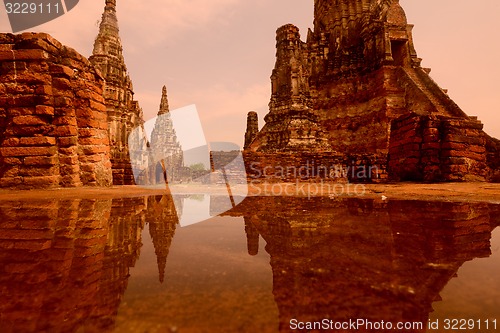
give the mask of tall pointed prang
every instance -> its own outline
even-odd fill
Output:
[[[123,48],[119,33],[117,14],[116,0],[106,0],[98,35],[95,40],[93,53],[89,60],[98,68],[105,80],[104,96],[107,109],[107,118],[109,135],[111,147],[111,159],[113,171],[113,184],[118,185],[129,185],[134,184],[134,178],[130,161],[128,142],[128,137],[133,128],[143,124],[142,110],[133,98],[133,86],[127,71],[123,54]]]

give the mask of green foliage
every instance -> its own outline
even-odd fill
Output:
[[[188,167],[192,170],[191,171],[197,172],[195,171],[206,171],[205,167],[203,163],[195,163],[197,164],[193,164]]]

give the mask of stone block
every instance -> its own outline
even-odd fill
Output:
[[[468,149],[468,145],[462,143],[452,142],[443,142],[441,146],[443,149],[452,150],[463,150]]]
[[[52,87],[55,91],[55,94],[58,95],[58,91],[72,91],[73,87],[71,83],[67,78],[55,77],[52,80]],[[71,72],[73,72],[72,69]]]
[[[54,97],[50,95],[36,95],[35,100],[35,105],[44,105],[53,106],[54,104]]]
[[[54,147],[0,147],[0,151],[1,155],[6,157],[27,156],[49,156],[53,155],[57,153],[57,149]]]
[[[14,50],[14,55],[16,60],[41,60],[48,59],[49,55],[46,51],[38,49],[21,49],[19,50]],[[1,56],[0,54],[0,58],[1,60]]]
[[[100,128],[100,123],[97,121],[91,118],[78,118],[77,121],[79,127],[85,127],[96,128]],[[106,124],[106,129],[107,127],[107,122]]]
[[[65,165],[61,165],[60,167],[60,171],[61,175],[79,174],[77,173],[79,173],[81,169],[79,165],[77,164],[67,164]]]
[[[467,160],[465,158],[461,157],[442,157],[441,160],[441,164],[444,165],[463,165],[467,164]]]
[[[78,90],[76,93],[79,98],[88,100],[92,100],[103,103],[104,105],[104,101],[102,95],[90,90]]]
[[[82,172],[80,175],[81,180],[83,184],[87,184],[88,185],[92,183],[96,183],[97,181],[97,177],[95,173],[91,172]],[[123,175],[123,171],[119,174]]]
[[[16,125],[27,125],[31,126],[44,125],[50,122],[49,121],[48,119],[43,119],[42,116],[33,116],[27,115],[25,116],[17,116],[13,118],[13,123]]]
[[[23,180],[23,185],[25,185],[34,188],[44,188],[55,187],[59,185],[59,182],[60,176],[58,175],[54,176],[50,176],[32,177],[25,177]]]
[[[44,156],[31,156],[29,157],[25,157],[24,160],[24,165],[30,166],[45,165],[50,166],[57,165],[59,161],[59,159],[55,156],[48,157]]]
[[[458,143],[471,144],[475,145],[484,146],[485,142],[485,139],[481,137],[471,137],[463,135],[453,134],[449,134],[444,136],[443,141],[448,142],[454,142]]]
[[[83,163],[92,163],[92,164],[101,162],[102,160],[103,162],[104,156],[101,154],[95,154],[91,155],[85,155],[80,158],[80,161]]]
[[[0,105],[2,106],[17,107],[34,107],[32,106],[37,104],[36,103],[35,95],[19,95],[15,96],[5,97],[0,96]]]
[[[92,128],[80,128],[78,129],[79,137],[83,138],[84,137],[93,137],[91,136],[97,137],[103,133],[106,133],[103,131],[98,129]]]
[[[60,117],[56,117],[52,123],[54,125],[58,126],[62,125],[66,125],[77,126],[77,121],[76,117],[72,116],[58,116]]]
[[[59,162],[63,165],[77,164],[79,160],[78,155],[59,155]]]
[[[13,136],[27,137],[32,136],[51,136],[50,134],[51,130],[52,132],[53,126],[49,125],[44,125],[46,126],[22,126],[12,127],[8,128],[5,132],[6,135]]]
[[[11,138],[7,138],[0,142],[0,147],[16,147],[20,145],[20,139],[16,137],[9,137]]]
[[[13,44],[0,44],[0,52],[2,51],[6,51],[10,52],[13,48]]]
[[[474,145],[470,145],[468,148],[471,152],[481,154],[485,154],[486,152],[486,148],[483,146]]]
[[[442,169],[443,173],[454,174],[459,174],[464,175],[468,173],[468,167],[465,165],[446,165],[448,166],[443,166]]]
[[[70,156],[77,155],[78,151],[78,147],[74,146],[70,146],[72,147],[60,147],[59,150],[59,154],[61,155],[65,155]]]
[[[35,90],[35,93],[39,95],[52,95],[53,93],[52,86],[50,85],[45,84],[43,85],[37,86]]]
[[[79,144],[84,145],[108,145],[109,143],[109,142],[108,138],[101,138],[89,137],[79,138]]]
[[[8,157],[2,159],[4,165],[8,165],[11,166],[15,165],[19,165],[23,164],[23,162],[21,158],[16,158]]]
[[[16,165],[6,168],[2,168],[4,169],[2,172],[2,177],[9,178],[13,178],[21,176],[20,172],[21,166]]]
[[[31,165],[29,166],[25,165],[27,166],[22,166],[19,172],[20,176],[27,178],[40,177],[52,176],[56,174],[59,174],[59,167],[54,165]]]
[[[80,148],[83,154],[88,155],[94,154],[109,153],[110,149],[110,147],[109,146],[97,145],[93,145],[85,146],[81,145]]]
[[[49,70],[54,77],[69,79],[70,79],[78,73],[78,71],[75,71],[71,68],[67,66],[58,64],[55,64],[51,65]]]
[[[0,238],[6,239],[17,240],[48,240],[52,239],[53,235],[53,231],[49,229],[41,230],[32,230],[10,229],[3,229]]]
[[[69,137],[61,137],[57,138],[57,143],[59,147],[65,147],[76,146],[78,143],[78,137],[76,136],[73,136]]]
[[[49,137],[42,136],[38,137],[25,137],[20,139],[20,145],[23,146],[54,146],[56,143],[56,139],[53,137]]]
[[[62,96],[59,96],[54,98],[54,106],[61,108],[69,107],[73,105],[73,100],[70,98]]]
[[[80,175],[78,174],[69,174],[67,175],[62,175],[61,179],[60,180],[60,185],[64,187],[78,187],[83,185],[80,179]]]
[[[39,251],[50,249],[52,245],[52,240],[48,239],[37,239],[33,240],[16,240],[13,245],[13,248],[17,250]]]
[[[428,128],[430,127],[423,129],[423,135],[426,136],[430,135],[431,136],[438,136],[439,134],[439,130],[436,128]]]
[[[54,114],[54,108],[50,106],[42,105],[37,105],[35,110],[35,114],[40,115],[49,115],[53,116]]]
[[[442,150],[441,155],[443,158],[450,157],[462,157],[469,158],[473,160],[481,161],[485,161],[486,160],[486,156],[484,154],[480,154],[472,152],[468,150]]]
[[[23,178],[19,176],[13,177],[2,176],[2,178],[0,178],[0,186],[1,188],[5,188],[20,187],[21,186],[23,182]]]
[[[102,102],[93,100],[90,100],[90,108],[94,110],[104,111],[106,110],[106,106]]]
[[[57,137],[68,137],[75,136],[79,133],[76,126],[64,125],[61,126],[57,126],[51,133],[52,136]]]

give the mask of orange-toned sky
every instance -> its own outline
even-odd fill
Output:
[[[242,145],[247,111],[258,110],[262,127],[270,96],[270,76],[275,60],[275,29],[284,24],[292,23],[300,27],[303,37],[312,25],[313,0],[118,0],[118,16],[126,63],[134,84],[134,89],[147,119],[152,118],[158,110],[162,85],[167,85],[171,109],[196,103],[208,141],[230,141]],[[431,76],[444,88],[449,89],[449,94],[466,113],[479,116],[489,134],[500,137],[500,95],[499,91],[500,69],[500,0],[399,0],[407,13],[409,23],[415,24],[414,37],[418,55],[423,59],[423,66],[432,68]],[[98,24],[104,5],[104,0],[82,0],[77,7],[62,17],[31,30],[47,32],[86,56],[91,54],[93,42],[98,30]],[[3,8],[0,12],[0,31],[11,31]]]

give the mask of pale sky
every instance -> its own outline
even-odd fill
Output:
[[[166,84],[171,109],[196,104],[208,141],[228,141],[243,145],[247,111],[254,110],[259,113],[262,128],[270,97],[270,77],[275,61],[275,31],[281,24],[292,23],[299,27],[304,41],[313,19],[313,0],[118,0],[118,17],[126,64],[134,85],[135,96],[144,111],[146,120],[155,116],[159,107],[162,86]],[[432,68],[431,76],[443,88],[449,89],[449,94],[467,114],[478,116],[488,133],[500,138],[500,96],[499,92],[500,66],[500,0],[399,0],[407,13],[409,23],[414,24],[414,39],[417,53],[423,60],[422,66]],[[105,0],[81,0],[77,7],[64,16],[31,30],[47,32],[64,44],[72,47],[86,57],[90,56]],[[0,32],[11,32],[5,11],[0,7]]]

